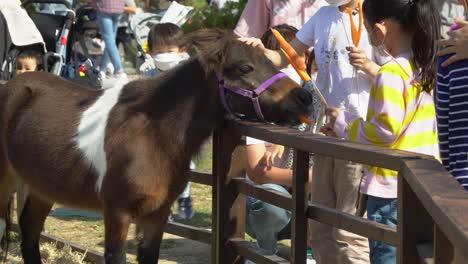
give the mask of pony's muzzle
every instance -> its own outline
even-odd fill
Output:
[[[301,116],[307,117],[311,115],[313,110],[313,99],[312,94],[308,91],[300,87],[291,91],[290,95],[289,100],[285,100],[281,105],[281,111],[285,114],[284,118],[286,121],[286,123],[296,124],[300,123],[299,118]]]

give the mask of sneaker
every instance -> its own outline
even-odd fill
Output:
[[[102,82],[102,88],[105,89],[111,88],[116,86],[119,85],[124,85],[129,82],[128,76],[123,72],[119,72],[121,73],[114,74],[113,76],[104,78]]]
[[[179,206],[178,211],[178,217],[179,219],[188,220],[193,218],[195,213],[192,206],[192,201],[191,197],[186,197],[188,198],[179,198],[178,201]]]
[[[307,251],[307,256],[306,263],[309,264],[316,264],[316,260],[314,259],[313,250],[310,248],[308,248]]]
[[[171,212],[168,217],[168,222],[173,222],[174,221],[174,217],[172,213],[173,212]]]

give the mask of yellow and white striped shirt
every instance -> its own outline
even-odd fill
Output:
[[[417,75],[414,63],[409,54],[403,54],[382,66],[371,88],[368,110],[366,120],[353,116],[346,112],[342,112],[338,117],[335,124],[335,130],[339,137],[364,143],[430,155],[439,157],[437,129],[435,109],[433,98],[431,94],[424,92],[415,80]],[[397,172],[391,170],[375,167],[369,167],[366,171],[361,186],[361,192],[374,196],[384,198],[397,198]]]

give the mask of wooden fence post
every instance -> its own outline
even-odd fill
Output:
[[[228,264],[236,262],[236,255],[228,245],[228,238],[237,237],[244,238],[245,208],[245,198],[239,193],[231,182],[231,176],[229,173],[231,162],[232,154],[236,146],[241,144],[241,134],[235,131],[226,129],[226,126],[215,130],[213,137],[213,206],[214,210],[213,215],[212,263],[219,264]]]
[[[292,210],[291,229],[292,254],[291,259],[291,263],[298,264],[306,264],[307,248],[307,211],[308,199],[306,194],[309,169],[309,152],[294,150],[294,166],[293,170],[294,174],[293,179],[293,192],[292,196],[293,200]]]
[[[434,236],[433,251],[434,263],[437,264],[443,264],[441,263],[448,264],[453,263],[455,257],[454,254],[454,249],[452,244],[447,238],[443,232],[441,231],[437,225],[435,225],[434,230]]]
[[[398,224],[397,228],[399,237],[398,254],[398,264],[407,264],[420,263],[420,257],[417,250],[418,245],[430,242],[432,242],[433,236],[433,223],[432,218],[428,213],[403,176],[405,172],[399,174],[398,179]]]

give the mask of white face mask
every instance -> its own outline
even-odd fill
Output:
[[[351,2],[351,0],[326,0],[327,3],[332,6],[336,6],[338,7],[344,5],[345,5]]]
[[[178,65],[181,62],[186,60],[190,57],[187,53],[183,52],[183,53],[170,52],[168,53],[161,53],[154,56],[153,57],[154,62],[156,67],[161,71],[166,71],[171,69]]]
[[[381,43],[376,43],[376,42],[372,37],[377,29],[377,28],[375,25],[372,30],[368,34],[368,38],[369,42],[374,49],[377,53],[377,55],[384,57],[388,55],[388,52],[384,43],[385,41],[386,35],[384,35],[383,39],[379,42]],[[385,25],[384,21],[380,24]]]

